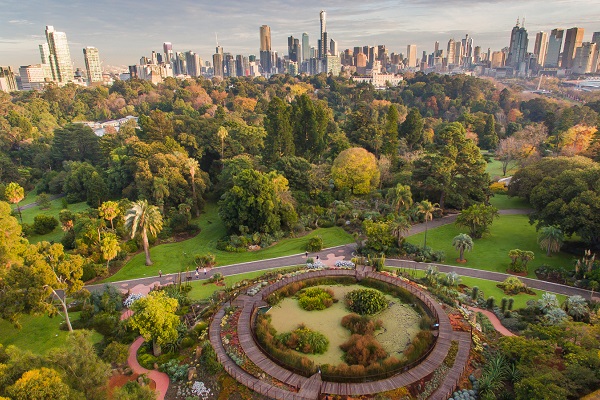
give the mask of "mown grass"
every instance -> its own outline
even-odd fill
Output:
[[[65,345],[68,331],[58,329],[65,319],[59,316],[51,318],[45,315],[37,316],[25,315],[20,318],[21,329],[17,329],[11,324],[5,320],[0,320],[0,343],[5,346],[12,345],[25,350],[29,350],[37,354],[45,354],[51,349]],[[93,330],[92,341],[96,343],[102,339],[102,335]],[[71,321],[78,319],[80,312],[73,312],[69,314]]]
[[[149,267],[145,265],[145,258],[143,252],[136,255],[118,272],[103,282],[111,282],[157,275],[160,269],[164,274],[185,271],[187,266],[191,266],[191,260],[195,254],[202,254],[211,253],[216,256],[217,266],[227,265],[244,262],[255,261],[303,253],[309,239],[318,235],[322,237],[325,248],[346,244],[353,241],[352,236],[339,227],[317,229],[302,237],[284,239],[268,248],[252,252],[232,253],[216,249],[217,242],[226,235],[225,227],[218,215],[218,207],[214,204],[209,204],[201,217],[194,221],[201,227],[201,232],[193,238],[184,241],[151,247],[151,257],[154,264]]]
[[[490,204],[500,210],[507,209],[530,209],[531,207],[529,203],[525,199],[518,197],[510,197],[505,194],[497,194],[490,198]]]
[[[517,171],[518,167],[514,163],[510,165],[506,172],[506,175],[503,175],[502,166],[502,162],[492,158],[491,162],[487,162],[486,171],[494,181],[495,180],[513,175]]]
[[[527,301],[541,299],[541,296],[547,291],[532,289],[535,295],[526,294],[510,295],[506,295],[502,289],[496,286],[501,282],[463,276],[460,276],[461,284],[468,286],[468,290],[464,292],[470,295],[471,289],[476,285],[483,294],[485,299],[489,298],[490,296],[494,297],[496,304],[500,305],[502,298],[514,298],[513,310],[515,310],[526,307]],[[425,276],[425,271],[418,270],[410,272],[416,277],[420,278]],[[561,294],[556,294],[557,298],[561,304],[568,297]]]
[[[562,252],[548,257],[537,243],[537,234],[534,226],[529,224],[529,218],[525,215],[501,215],[493,224],[489,234],[480,239],[475,240],[473,250],[465,253],[466,263],[460,263],[456,261],[459,255],[457,250],[452,247],[452,239],[460,233],[468,233],[467,229],[451,224],[428,230],[427,237],[427,245],[436,250],[443,250],[446,255],[445,264],[460,266],[505,273],[510,263],[508,252],[513,249],[517,249],[533,251],[536,258],[528,263],[528,276],[535,278],[534,270],[541,265],[561,266],[569,269],[573,267],[573,256]],[[408,242],[419,245],[423,245],[424,239],[424,232],[406,238]]]
[[[41,214],[55,217],[58,221],[59,214],[62,209],[62,198],[58,198],[50,202],[50,207],[46,209],[42,209],[36,205],[28,209],[22,210],[21,211],[23,222],[32,225],[36,216]],[[41,241],[60,242],[64,234],[60,225],[60,224],[51,232],[44,235],[33,235],[27,238],[32,243],[37,243]],[[68,209],[74,213],[82,212],[90,208],[84,201],[79,203],[69,204]],[[19,219],[18,213],[16,205],[11,205],[16,218]],[[37,195],[34,195],[32,199],[27,204],[34,202]],[[26,204],[24,199],[21,203],[21,207]],[[26,199],[30,197],[29,193]]]

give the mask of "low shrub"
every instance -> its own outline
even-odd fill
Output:
[[[387,308],[388,304],[386,298],[380,291],[372,289],[357,289],[348,293],[345,297],[346,305],[351,311],[361,315],[373,315]]]
[[[508,295],[515,295],[520,293],[524,293],[533,294],[534,292],[527,288],[527,287],[518,277],[511,276],[503,280],[505,281],[496,286],[500,288]]]
[[[433,343],[434,338],[430,331],[420,331],[407,347],[404,351],[405,362],[410,363],[416,360],[420,357],[430,348]]]
[[[323,249],[323,240],[320,236],[316,236],[311,238],[310,238],[308,242],[306,247],[307,251],[312,252],[317,252]]]
[[[180,381],[186,378],[189,366],[186,364],[180,364],[177,359],[172,359],[165,363],[160,365],[159,368],[160,371],[166,373],[172,381]]]
[[[334,295],[332,290],[330,289],[327,290],[322,288],[316,287],[312,287],[303,290],[298,293],[298,301],[301,308],[308,311],[319,310],[323,310],[330,307],[334,302]]]
[[[276,336],[276,341],[277,341],[283,344],[288,348],[307,354],[322,354],[326,352],[329,345],[329,341],[326,336],[318,332],[312,330],[301,324],[298,328],[291,332],[287,332]]]
[[[200,361],[203,366],[208,373],[213,375],[219,372],[222,368],[221,364],[218,361],[214,350],[210,343],[211,342],[206,341],[202,348],[202,352],[200,357]]]
[[[353,334],[348,341],[339,346],[345,352],[344,359],[347,364],[352,365],[361,365],[366,367],[380,361],[384,360],[388,354],[378,341],[371,335],[365,335]]]
[[[349,330],[352,334],[367,335],[372,335],[375,331],[379,329],[383,326],[383,322],[380,320],[372,320],[365,316],[361,316],[357,314],[348,314],[342,318],[341,325],[345,328]]]
[[[125,344],[123,344],[116,342],[111,342],[104,350],[102,354],[102,359],[105,361],[118,366],[123,365],[127,363],[129,346]]]
[[[34,217],[33,229],[35,233],[39,235],[43,235],[47,234],[51,232],[58,226],[59,222],[55,217],[41,214]]]

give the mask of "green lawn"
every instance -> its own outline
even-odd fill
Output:
[[[519,197],[510,197],[505,194],[497,194],[490,198],[490,204],[500,210],[505,209],[527,209],[531,208],[530,204],[524,199]]]
[[[352,236],[339,227],[321,228],[311,232],[307,235],[299,238],[287,238],[268,248],[258,251],[238,253],[232,253],[221,251],[216,248],[217,241],[226,235],[225,227],[219,217],[217,204],[208,204],[204,214],[196,222],[201,228],[201,232],[193,238],[185,241],[156,246],[151,248],[151,257],[154,265],[150,267],[145,266],[145,260],[143,252],[136,255],[118,272],[103,282],[112,282],[150,276],[157,276],[159,268],[164,273],[172,273],[185,271],[186,266],[195,254],[202,254],[211,253],[216,256],[217,266],[260,260],[303,253],[309,238],[319,235],[323,238],[324,247],[331,247],[349,243],[353,241]]]
[[[62,317],[58,316],[51,318],[47,316],[35,316],[25,315],[20,318],[21,329],[14,328],[12,324],[4,320],[0,320],[0,343],[5,346],[11,345],[40,354],[46,354],[50,349],[63,346],[69,331],[59,330],[60,325],[64,321]],[[103,338],[100,334],[93,330],[92,340],[95,344]],[[69,314],[71,322],[79,318],[79,312],[73,312]]]
[[[503,215],[494,221],[490,234],[481,239],[475,240],[473,251],[465,253],[466,263],[457,263],[458,253],[452,246],[452,239],[460,233],[466,233],[467,229],[451,224],[429,230],[427,237],[427,245],[436,250],[443,250],[446,254],[446,259],[444,263],[449,264],[505,273],[510,262],[508,255],[509,250],[514,249],[528,250],[535,252],[535,259],[528,263],[528,276],[535,278],[534,269],[543,264],[573,268],[573,256],[564,253],[560,253],[547,257],[537,243],[537,234],[534,226],[529,224],[527,215]],[[423,246],[424,232],[407,238],[408,242]]]
[[[514,163],[510,165],[507,171],[506,176],[503,175],[502,170],[502,163],[493,158],[491,162],[487,163],[486,170],[489,174],[491,179],[495,180],[498,178],[502,178],[510,176],[516,172],[518,168]]]
[[[34,220],[34,217],[41,214],[53,216],[58,219],[59,214],[62,208],[62,198],[51,201],[50,209],[41,210],[39,206],[35,206],[31,208],[22,211],[23,222],[29,224],[33,224]],[[33,235],[27,239],[32,243],[36,243],[42,241],[49,241],[60,242],[64,234],[60,225],[60,223],[53,231],[45,235]],[[81,212],[90,208],[84,201],[79,203],[69,204],[68,209],[74,213]],[[10,206],[15,210],[16,218],[19,219],[15,204]],[[36,194],[32,198],[28,203],[35,201]],[[27,199],[31,196],[28,194]],[[26,203],[23,200],[23,205]]]
[[[547,292],[540,290],[532,289],[537,295],[520,294],[514,296],[506,295],[501,288],[496,287],[499,282],[476,278],[461,276],[461,283],[469,287],[469,289],[476,286],[482,291],[486,299],[491,296],[493,296],[498,306],[504,297],[508,298],[512,297],[514,299],[513,310],[526,307],[527,301],[540,299],[542,295]],[[425,271],[419,270],[413,272],[416,277],[425,277]],[[568,297],[561,294],[556,294],[558,300],[561,303]]]
[[[208,284],[204,284],[204,280],[199,281],[192,281],[191,283],[192,289],[188,295],[191,300],[201,300],[208,299],[215,291],[224,289],[224,286],[217,286],[212,283]],[[262,270],[248,273],[228,276],[225,277],[225,286],[230,287],[234,284],[243,280],[251,280],[261,276],[270,270]]]

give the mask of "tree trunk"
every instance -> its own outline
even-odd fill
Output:
[[[21,209],[18,203],[17,202],[17,207],[20,219],[21,225],[23,224],[22,216],[21,211]]]
[[[194,180],[194,176],[192,174],[192,185],[193,195],[194,207],[195,213],[197,218],[200,217],[200,212],[198,206],[198,202],[196,196],[196,189]]]
[[[463,259],[464,253],[464,249],[462,248],[460,248],[459,252],[460,256],[459,261],[461,261],[461,262],[465,260]]]
[[[67,302],[60,298],[60,297],[52,287],[51,289],[52,291],[54,296],[58,299],[61,304],[64,314],[64,316],[69,332],[72,332],[73,330],[70,320],[66,303]],[[65,295],[66,297],[66,292]]]
[[[110,219],[111,226],[111,230],[114,231],[113,219]]]
[[[428,228],[427,217],[425,222],[426,228],[424,236],[424,249],[426,246],[427,236],[427,232]]]
[[[144,228],[142,231],[143,249],[144,247],[145,257],[146,261],[145,262],[146,266],[149,266],[153,264],[150,257],[149,244],[146,230]]]
[[[156,357],[160,356],[162,352],[161,346],[159,345],[155,339],[154,338],[152,345],[153,343],[153,355]]]
[[[547,254],[546,252],[547,257],[550,257],[550,245],[548,245],[547,248]]]

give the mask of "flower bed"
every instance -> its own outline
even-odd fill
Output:
[[[335,265],[336,268],[347,269],[355,269],[355,263],[351,261],[346,261],[340,260],[342,261],[336,261],[334,265]]]
[[[244,370],[255,377],[262,380],[267,380],[270,384],[292,392],[297,392],[295,388],[276,379],[267,374],[249,359],[245,353],[240,343],[237,331],[238,321],[242,311],[241,307],[234,309],[229,309],[221,319],[221,340],[228,356],[239,366]]]

